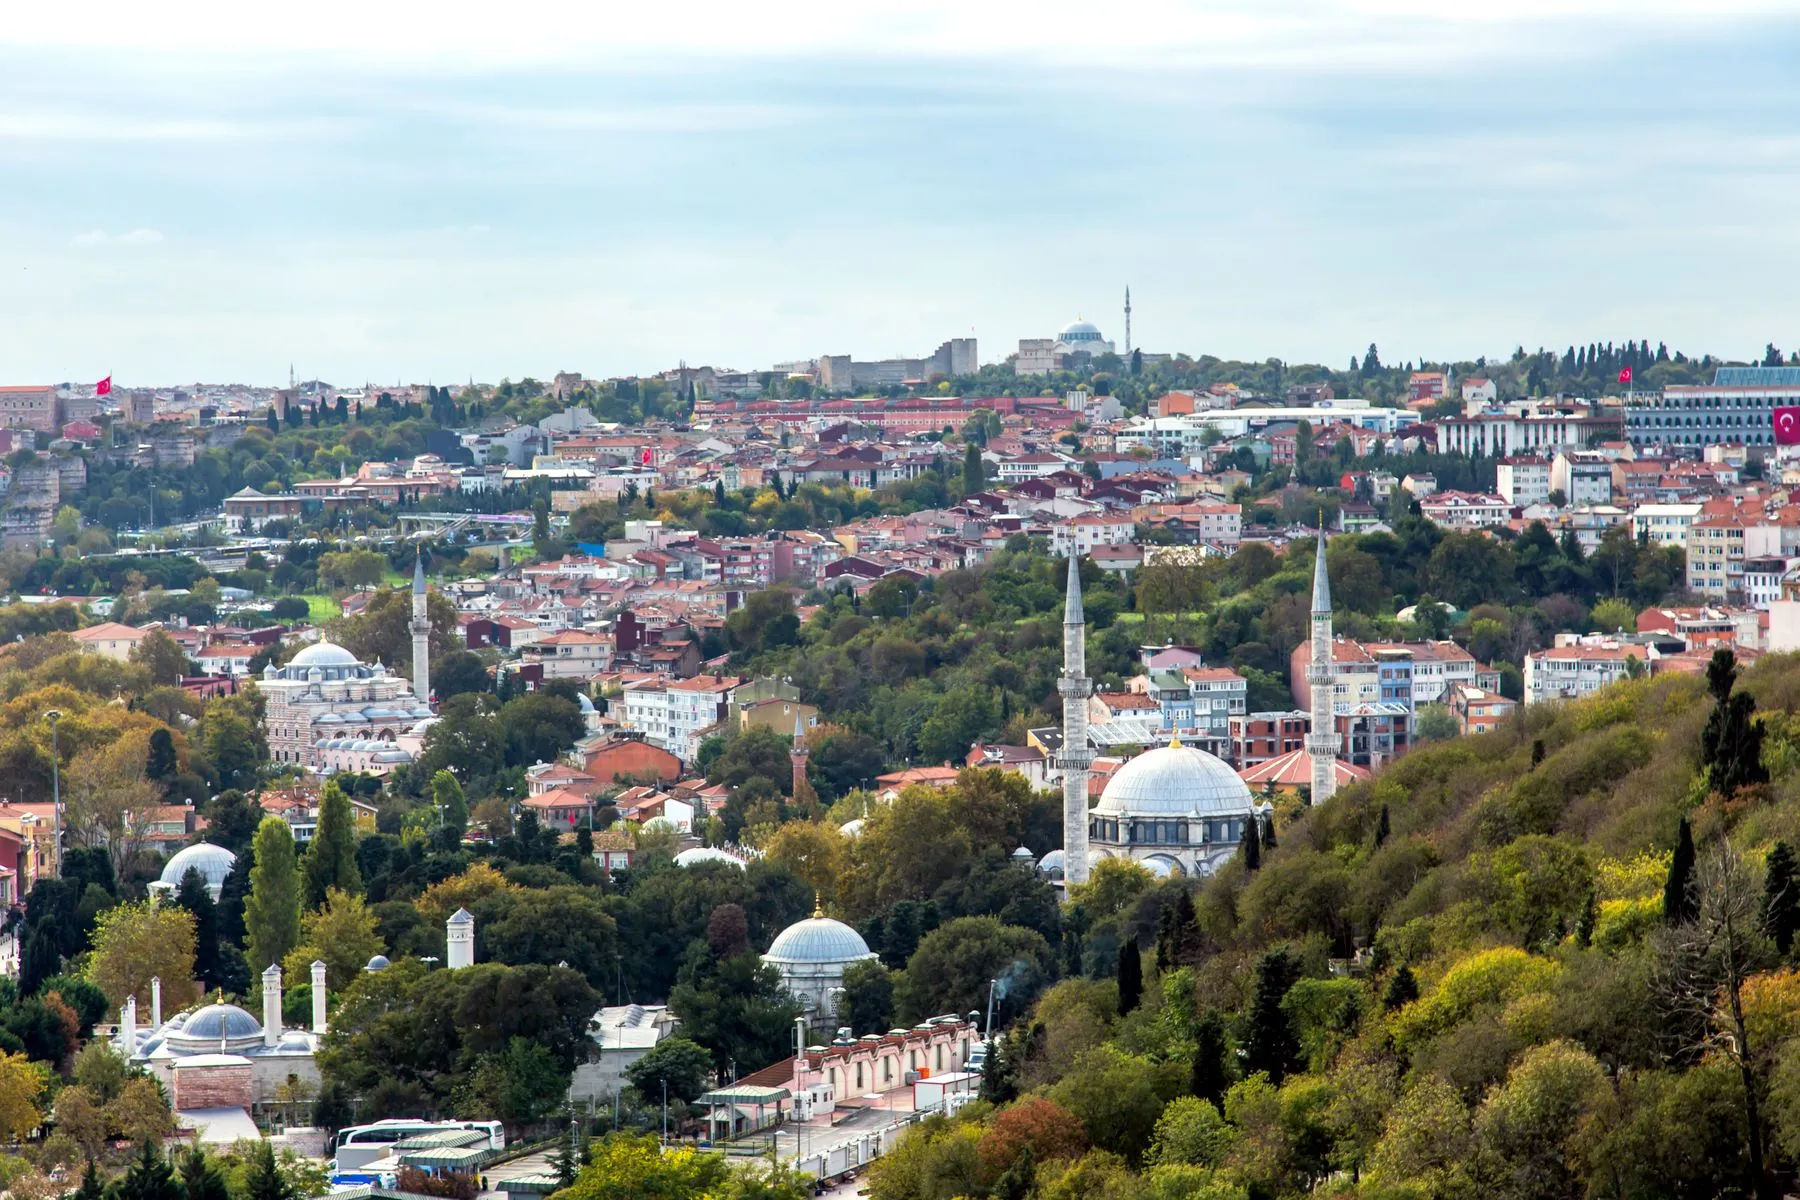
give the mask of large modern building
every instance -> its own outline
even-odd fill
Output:
[[[1764,449],[1773,447],[1773,413],[1776,408],[1800,405],[1800,366],[1718,367],[1711,385],[1682,385],[1666,387],[1661,393],[1633,394],[1626,408],[1626,434],[1633,445],[1688,447],[1733,443]]]

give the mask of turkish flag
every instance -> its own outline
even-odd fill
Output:
[[[110,375],[100,381],[95,386],[95,396],[104,396],[109,395],[112,389],[112,378]]]
[[[1628,384],[1632,382],[1633,376],[1632,368],[1628,366],[1619,371],[1618,382],[1624,384]]]
[[[1772,421],[1773,425],[1775,442],[1780,445],[1791,445],[1800,444],[1800,407],[1794,406],[1774,408]]]
[[[642,451],[641,463],[644,465],[651,465],[653,461],[653,452],[651,448],[647,446]]]

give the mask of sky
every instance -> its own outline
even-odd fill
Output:
[[[926,355],[946,337],[977,335],[983,362],[1083,316],[1123,343],[1122,292],[1132,289],[1134,343],[1148,350],[1341,365],[1375,341],[1385,361],[1455,359],[1634,337],[1737,358],[1800,339],[1800,0],[1246,0],[1242,2],[909,0],[616,3],[314,0],[302,10],[221,0],[66,0],[10,13],[0,28],[0,342],[0,382],[285,383],[290,370],[341,385],[639,373],[698,363],[748,369],[825,354]]]

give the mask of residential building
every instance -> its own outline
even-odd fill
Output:
[[[100,624],[76,631],[70,635],[83,649],[121,661],[128,660],[131,653],[151,632],[114,622],[105,622]]]
[[[1512,507],[1524,508],[1546,501],[1551,490],[1551,464],[1542,458],[1505,458],[1496,465],[1496,488],[1500,496]]]
[[[1493,495],[1455,491],[1435,492],[1419,502],[1424,517],[1442,527],[1461,530],[1471,530],[1505,525],[1512,517],[1512,507],[1504,498]]]
[[[1566,505],[1610,504],[1612,497],[1613,462],[1602,453],[1564,450],[1556,454],[1551,463],[1550,476],[1551,491],[1561,491]]]
[[[1642,503],[1632,510],[1631,518],[1633,538],[1655,545],[1687,547],[1691,525],[1702,512],[1703,505],[1697,502],[1687,503]]]
[[[1468,685],[1458,685],[1449,689],[1447,707],[1458,724],[1459,732],[1465,736],[1489,732],[1499,727],[1517,708],[1517,702],[1486,689]]]
[[[1310,725],[1308,713],[1304,710],[1251,712],[1233,715],[1228,724],[1230,744],[1230,760],[1241,770],[1285,755],[1304,752],[1306,735]]]
[[[1524,697],[1527,705],[1553,700],[1582,698],[1621,679],[1648,671],[1649,649],[1641,644],[1595,635],[1559,634],[1553,647],[1526,654],[1523,673]]]

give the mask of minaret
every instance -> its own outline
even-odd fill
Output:
[[[1124,331],[1125,357],[1129,360],[1132,350],[1131,317],[1131,303],[1128,285],[1125,290],[1124,313]]]
[[[792,796],[798,800],[807,785],[807,763],[809,752],[805,739],[805,731],[800,713],[796,711],[795,725],[790,753],[792,772]]]
[[[1068,577],[1064,619],[1065,666],[1057,687],[1063,698],[1063,743],[1057,764],[1061,770],[1064,801],[1064,880],[1069,885],[1084,883],[1088,880],[1088,782],[1092,756],[1088,743],[1087,704],[1092,686],[1085,673],[1085,626],[1077,555],[1072,549],[1068,559]]]
[[[465,968],[474,965],[475,950],[474,943],[474,918],[466,909],[460,908],[446,921],[446,968],[451,969]]]
[[[415,562],[415,572],[412,589],[412,616],[410,627],[412,638],[414,691],[420,702],[429,705],[431,696],[430,689],[429,655],[430,624],[427,609],[426,583],[423,568],[423,553],[421,549]]]
[[[1311,701],[1311,729],[1305,743],[1311,762],[1311,803],[1318,804],[1331,797],[1335,790],[1335,760],[1340,740],[1335,727],[1332,613],[1328,577],[1325,533],[1321,519],[1316,557],[1311,620],[1311,659],[1306,672]]]

